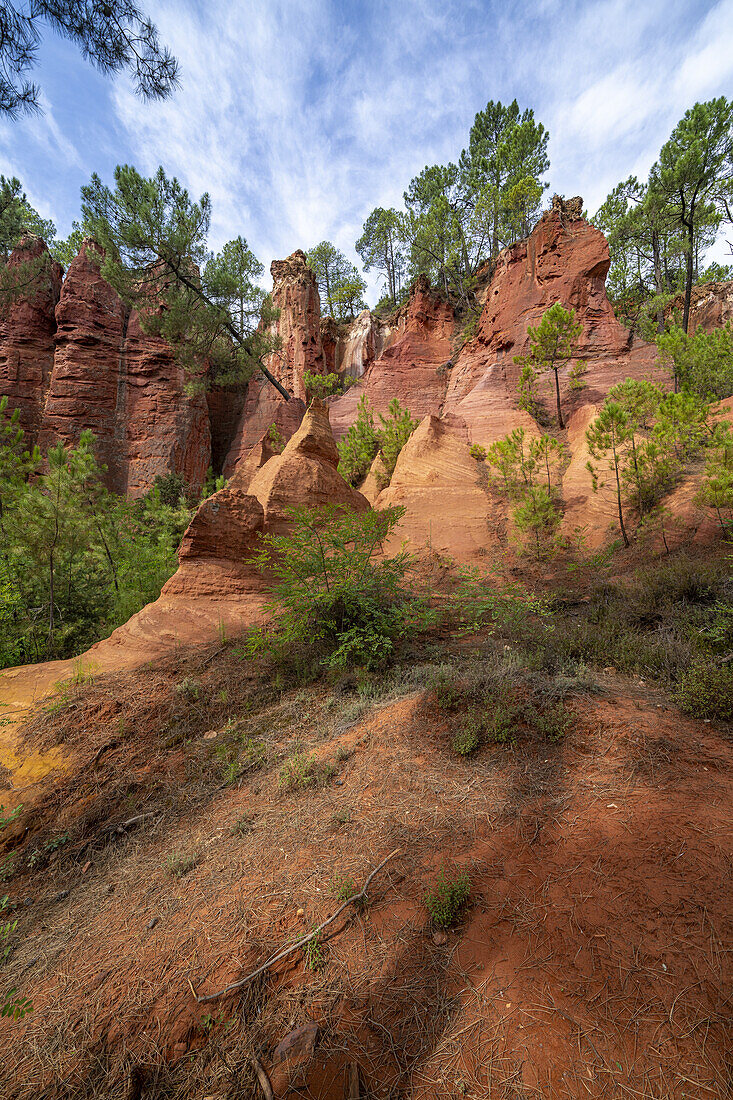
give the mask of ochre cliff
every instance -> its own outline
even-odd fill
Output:
[[[52,261],[44,242],[32,236],[22,242],[12,253],[8,266],[22,286],[30,273],[34,276],[29,285],[0,312],[0,397],[7,396],[10,410],[18,409],[20,417],[20,425],[28,435],[27,442],[35,444],[42,419],[44,403],[52,372],[54,359],[55,311],[61,290],[62,272],[60,265]],[[27,265],[27,275],[22,270]],[[37,270],[42,262],[42,271]]]
[[[321,334],[320,302],[316,280],[303,252],[298,250],[285,260],[272,262],[271,269],[273,281],[272,301],[279,313],[271,331],[279,338],[281,347],[266,358],[265,365],[292,397],[288,403],[262,374],[257,374],[249,381],[245,402],[234,431],[231,444],[223,465],[224,476],[230,476],[238,464],[259,441],[273,423],[287,440],[303,418],[305,396],[304,377],[306,372],[322,374],[329,370]],[[327,344],[330,356],[334,354],[335,335],[328,329]]]
[[[563,404],[569,418],[578,407],[602,400],[609,387],[626,376],[642,373],[647,377],[655,371],[656,349],[651,345],[633,340],[629,331],[616,320],[604,286],[611,259],[604,235],[579,215],[579,202],[564,203],[556,196],[552,209],[544,214],[530,236],[501,252],[486,295],[475,338],[463,347],[451,371],[444,410],[464,417],[474,442],[490,443],[521,423],[529,427],[529,419],[517,406],[517,384],[521,368],[513,359],[529,351],[528,327],[538,324],[545,310],[556,302],[573,309],[582,326],[576,357],[587,367],[582,391],[569,389],[566,370],[561,380]],[[540,379],[539,394],[550,398],[550,378]]]
[[[365,393],[376,413],[385,413],[392,399],[396,398],[415,416],[420,418],[429,413],[439,414],[444,399],[447,381],[447,364],[451,357],[454,322],[453,308],[438,293],[432,290],[426,277],[422,274],[413,283],[409,300],[397,316],[385,350],[372,362],[359,382],[330,403],[331,421],[336,438],[340,438],[355,419],[359,400]]]

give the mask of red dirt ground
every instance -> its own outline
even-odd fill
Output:
[[[731,1095],[731,811],[733,746],[727,729],[686,719],[636,683],[604,677],[604,694],[575,697],[573,727],[560,744],[520,739],[514,747],[487,746],[469,759],[451,753],[445,724],[423,692],[380,705],[348,724],[347,701],[318,689],[287,694],[240,724],[242,733],[266,744],[266,764],[231,786],[221,786],[215,747],[229,736],[221,719],[215,739],[188,728],[178,741],[163,703],[182,671],[173,661],[166,670],[139,672],[132,739],[120,736],[115,716],[116,680],[102,680],[82,692],[76,714],[52,717],[45,739],[67,738],[70,770],[41,789],[26,845],[67,828],[71,838],[40,868],[12,879],[21,939],[10,961],[10,978],[35,1004],[28,1018],[0,1029],[0,1094],[9,1100],[92,1096],[120,1098],[263,1096],[251,1067],[255,1056],[270,1075],[276,1097],[348,1100],[352,1097],[601,1098],[723,1098]],[[367,910],[347,913],[323,936],[323,968],[311,972],[300,950],[240,992],[202,1006],[193,999],[239,979],[283,943],[310,930],[335,910],[334,875],[362,884],[370,870],[396,846],[401,850],[374,881]],[[470,874],[470,907],[443,941],[430,926],[424,899],[443,866]],[[290,1031],[313,1019],[319,1026],[313,1055],[273,1065],[273,1050]],[[296,747],[314,757],[317,782],[300,790],[282,791],[277,776]],[[198,663],[202,692],[238,691],[234,663]],[[132,817],[147,805],[154,814],[108,844],[99,840],[106,823]],[[174,858],[190,854],[196,862],[184,875],[171,874]],[[92,767],[90,758],[112,735],[118,738]]]

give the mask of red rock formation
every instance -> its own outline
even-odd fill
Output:
[[[396,397],[414,416],[421,418],[428,413],[439,413],[445,395],[447,374],[440,369],[451,359],[454,318],[452,307],[431,288],[426,277],[422,274],[414,281],[408,303],[398,314],[391,341],[379,358],[373,362],[360,382],[353,386],[342,396],[330,402],[331,420],[335,436],[340,439],[355,419],[358,402],[365,392],[375,412],[386,412],[391,400]]]
[[[214,472],[218,474],[222,472],[236,435],[247,398],[247,390],[213,385],[206,393],[211,437],[211,464]]]
[[[121,361],[120,395],[116,412],[116,429],[124,441],[125,478],[123,491],[134,497],[145,494],[159,474],[178,473],[187,485],[200,490],[211,461],[211,443],[207,403],[204,393],[189,395],[186,391],[187,378],[184,369],[176,360],[168,344],[160,338],[143,333],[138,314],[133,312],[129,320]]]
[[[236,487],[227,487],[202,502],[183,537],[179,551],[179,569],[164,587],[162,595],[166,597],[183,596],[189,599],[238,596],[263,592],[266,586],[262,576],[249,559],[257,547],[259,536],[263,529],[264,511],[259,501]]]
[[[505,523],[506,506],[484,488],[485,477],[482,465],[470,456],[466,426],[460,418],[449,415],[440,419],[433,415],[427,415],[401,450],[390,484],[376,497],[375,508],[397,505],[405,507],[405,515],[386,549],[394,553],[405,540],[412,551],[426,547],[441,554],[448,554],[459,561],[475,563],[485,555],[488,543],[496,544]]]
[[[0,316],[0,397],[7,396],[10,411],[19,410],[21,427],[26,431],[29,445],[36,442],[53,365],[54,337],[56,329],[55,310],[61,287],[62,267],[50,258],[45,242],[33,236],[22,242],[12,253],[7,267],[17,272],[24,263],[33,264],[32,271],[37,272],[36,261],[46,258],[42,271],[33,279],[33,285],[8,305]]]
[[[324,359],[324,373],[339,373],[340,347],[342,334],[340,327],[332,317],[324,317],[320,323],[320,336]]]
[[[57,330],[54,363],[39,439],[43,449],[59,440],[67,444],[76,443],[82,430],[89,428],[96,434],[98,458],[108,466],[108,485],[119,492],[138,497],[149,489],[158,475],[178,473],[194,488],[201,488],[210,460],[210,439],[206,401],[203,395],[188,396],[185,391],[186,376],[163,339],[143,333],[136,312],[129,316],[123,303],[102,277],[92,255],[93,243],[87,240],[68,270],[56,311]]]
[[[725,325],[728,321],[733,321],[733,279],[725,282],[704,284],[692,287],[688,329],[689,333],[694,333],[700,326],[706,331]],[[666,311],[667,316],[677,313],[681,316],[684,305],[684,294],[679,294],[669,305]]]
[[[528,418],[517,409],[517,384],[521,367],[512,361],[529,350],[528,326],[537,324],[548,307],[558,301],[574,310],[583,327],[576,357],[587,365],[586,389],[572,392],[563,382],[563,401],[568,415],[585,403],[601,400],[610,386],[630,374],[649,376],[654,369],[657,349],[642,342],[634,343],[629,332],[616,320],[604,286],[610,262],[608,245],[602,233],[579,216],[580,200],[555,201],[528,238],[501,252],[486,297],[475,339],[463,348],[452,371],[444,408],[465,418],[474,440],[489,443]]]
[[[326,365],[321,338],[320,300],[315,277],[302,250],[297,250],[285,260],[272,262],[270,270],[273,278],[272,304],[280,312],[276,324],[282,347],[266,359],[266,366],[295,398],[305,399],[304,372],[325,373]]]
[[[222,471],[225,477],[230,478],[238,468],[258,446],[273,423],[286,443],[300,426],[306,409],[304,400],[293,398],[286,402],[282,399],[272,385],[263,378],[250,380],[243,410],[240,416]]]
[[[266,529],[277,534],[288,529],[288,509],[298,505],[319,506],[327,504],[343,505],[362,512],[370,506],[362,495],[347,484],[337,471],[338,454],[329,420],[328,411],[320,401],[314,400],[309,407],[298,430],[292,437],[282,453],[273,457],[262,466],[249,483],[249,492],[260,500],[264,508]]]
[[[255,375],[248,385],[247,395],[223,468],[224,475],[229,477],[243,457],[255,446],[272,423],[276,423],[283,436],[288,439],[299,423],[304,411],[305,389],[303,379],[305,373],[327,373],[329,368],[321,336],[320,302],[316,280],[303,252],[298,250],[285,260],[271,263],[271,272],[273,279],[273,304],[280,312],[274,328],[281,341],[281,348],[266,358],[266,366],[291,395],[291,400],[286,404],[276,389],[260,374]],[[332,332],[328,328],[327,344],[330,356],[334,354]]]

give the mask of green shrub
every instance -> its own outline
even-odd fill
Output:
[[[355,881],[350,877],[334,873],[331,884],[331,893],[339,902],[344,902],[357,893],[357,887]]]
[[[358,486],[364,480],[379,449],[379,441],[372,411],[365,393],[359,401],[356,421],[349,428],[343,439],[338,442],[339,462],[338,470],[342,477],[353,486]]]
[[[376,475],[377,485],[380,490],[389,485],[400,453],[402,448],[418,425],[418,421],[413,418],[408,410],[401,407],[399,402],[396,398],[390,402],[388,418],[379,413],[382,428],[377,431],[377,435],[382,462],[383,471],[377,471]]]
[[[389,484],[402,448],[418,424],[408,410],[402,408],[396,398],[389,405],[388,416],[378,415],[382,426],[377,428],[367,397],[363,395],[359,402],[356,422],[349,428],[346,435],[338,444],[340,460],[338,469],[344,479],[354,486],[359,486],[368,473],[375,457],[380,453],[383,469],[376,474],[377,483],[380,490]]]
[[[311,971],[316,972],[322,969],[326,964],[326,958],[318,933],[302,947],[304,962],[305,966]]]
[[[166,860],[166,868],[169,874],[178,878],[183,877],[188,874],[197,866],[200,856],[196,853],[169,853]]]
[[[479,747],[484,729],[483,717],[473,708],[466,715],[462,727],[453,737],[453,749],[458,755],[467,756],[474,752]]]
[[[335,373],[322,374],[305,371],[303,378],[303,382],[308,402],[314,398],[322,399],[328,396],[337,394],[341,392],[341,385],[338,377]]]
[[[356,664],[370,669],[380,667],[390,660],[397,640],[404,635],[417,601],[403,583],[411,559],[404,551],[389,559],[380,555],[381,546],[402,515],[403,509],[395,507],[358,514],[333,505],[318,509],[297,508],[290,511],[291,531],[287,536],[264,536],[257,562],[274,574],[274,609],[279,611],[270,630],[251,632],[248,643],[252,654],[266,649],[284,663],[291,662],[300,654],[315,666],[343,669]]]
[[[192,703],[199,699],[200,685],[196,679],[190,677],[186,677],[175,686],[175,693],[182,699]]]
[[[283,436],[274,421],[267,430],[267,438],[270,445],[275,453],[281,453],[284,449],[286,442]]]
[[[733,720],[733,670],[725,665],[711,663],[711,661],[702,661],[693,665],[682,678],[674,694],[675,700],[684,712],[696,718],[729,721]]]
[[[473,444],[470,448],[470,453],[471,457],[478,461],[485,461],[487,456],[486,448],[479,444]]]
[[[446,929],[452,926],[458,918],[470,898],[470,881],[468,875],[464,873],[453,878],[447,878],[444,867],[440,873],[435,887],[426,893],[425,901],[433,926],[442,929]]]
[[[279,788],[284,791],[299,791],[315,785],[317,778],[315,768],[317,763],[312,755],[306,756],[301,750],[295,750],[290,757],[286,759],[281,767],[279,777]]]

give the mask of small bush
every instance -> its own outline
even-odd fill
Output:
[[[326,964],[326,960],[319,935],[316,935],[302,947],[304,963],[309,970],[316,972],[322,969]]]
[[[356,884],[352,878],[334,873],[331,884],[331,891],[333,896],[340,902],[344,902],[358,892]]]
[[[175,686],[175,692],[180,698],[189,702],[194,702],[198,700],[200,691],[200,685],[197,679],[186,677]]]
[[[694,664],[682,678],[674,694],[675,700],[684,712],[696,718],[729,721],[733,720],[733,669],[720,664],[716,665],[708,661]]]
[[[296,791],[305,789],[314,785],[317,779],[315,768],[315,759],[312,755],[308,756],[297,749],[282,765],[279,776],[279,788],[284,791]]]
[[[179,878],[183,877],[192,871],[197,865],[199,861],[199,855],[196,853],[169,853],[166,862],[166,869],[171,876]]]
[[[458,755],[467,756],[474,752],[479,747],[484,729],[484,724],[481,716],[476,710],[472,710],[467,713],[463,726],[453,737],[453,749]]]
[[[470,453],[471,457],[478,461],[486,461],[487,453],[485,448],[479,444],[473,444],[470,448]]]
[[[425,903],[431,918],[432,925],[441,929],[446,929],[453,925],[470,898],[470,881],[468,875],[464,873],[454,878],[447,878],[445,869],[441,869],[435,888],[427,892],[425,896]]]

